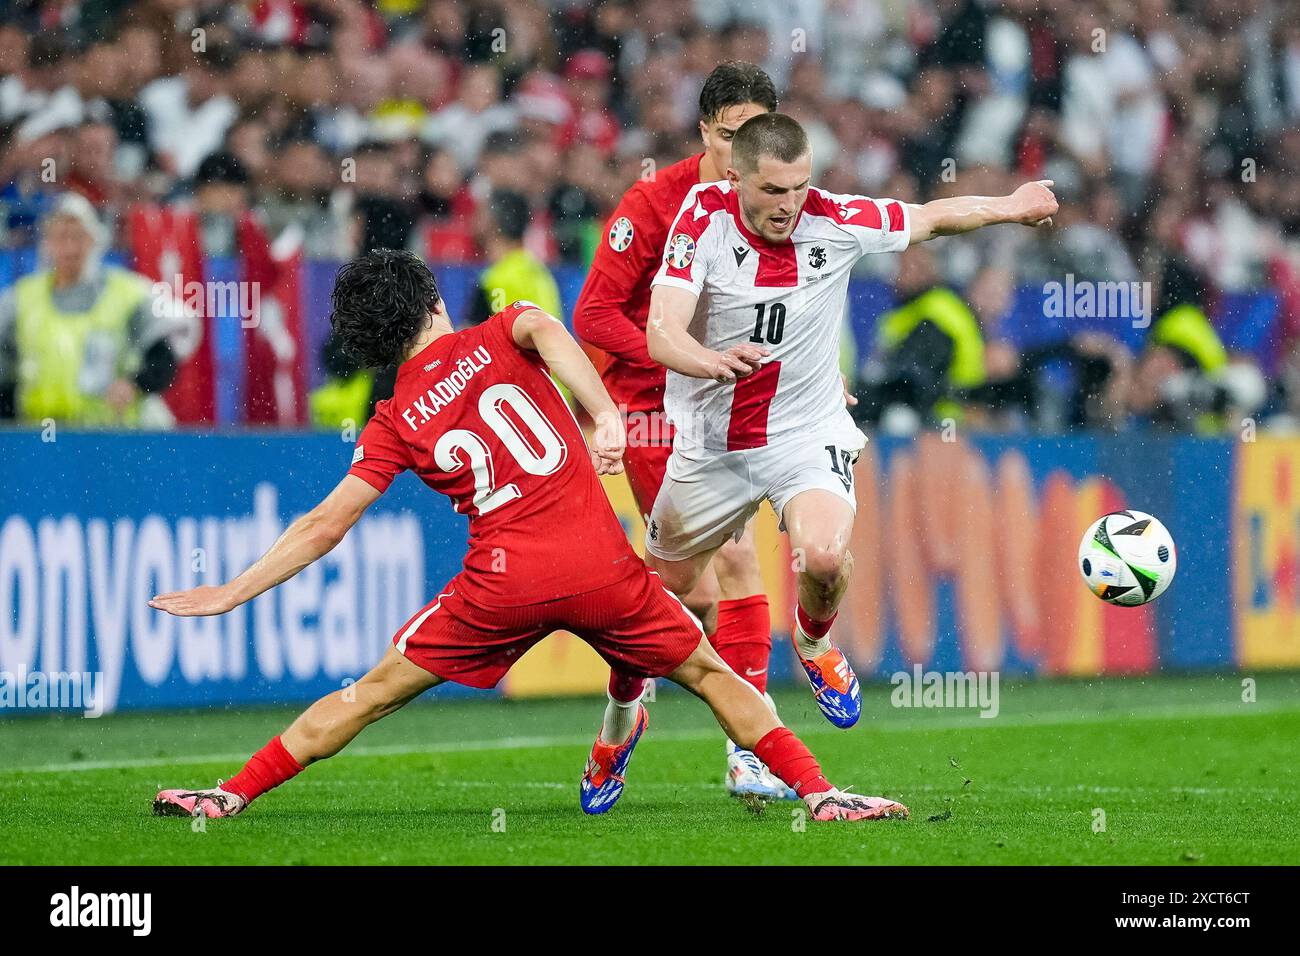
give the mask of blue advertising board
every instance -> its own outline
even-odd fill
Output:
[[[172,618],[147,607],[154,593],[230,579],[263,552],[293,519],[317,503],[347,471],[352,447],[333,434],[93,434],[12,430],[0,436],[0,673],[100,673],[105,710],[310,700],[356,679],[382,654],[393,634],[459,570],[466,537],[466,520],[409,474],[401,476],[339,546],[316,565],[246,606],[220,618]],[[940,670],[994,667],[1012,674],[1086,675],[1232,666],[1232,473],[1237,448],[1230,442],[1184,438],[975,439],[946,444],[933,434],[917,442],[874,441],[858,469],[859,509],[854,580],[837,632],[865,679],[920,663]],[[1160,602],[1139,611],[1106,607],[1088,594],[1073,566],[1079,535],[1095,516],[1118,507],[1135,507],[1161,516],[1179,544],[1179,578]],[[775,631],[789,615],[789,594],[773,593]],[[623,493],[615,507],[635,537]],[[783,562],[780,551],[767,547],[766,562]],[[773,677],[792,673],[781,661]]]

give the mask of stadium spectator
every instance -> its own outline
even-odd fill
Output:
[[[102,213],[117,214],[126,198],[114,164],[118,145],[117,131],[109,122],[93,121],[83,122],[71,136],[70,166],[65,183],[68,189],[83,196]]]
[[[48,266],[23,278],[0,296],[0,417],[41,425],[53,420],[56,425],[166,427],[172,419],[158,395],[171,384],[178,362],[169,337],[182,329],[179,316],[171,300],[157,297],[146,278],[101,261],[107,234],[89,202],[78,194],[65,194],[42,223],[42,254]]]
[[[298,139],[283,144],[278,151],[278,159],[274,164],[275,178],[268,182],[259,202],[265,223],[271,235],[278,235],[291,226],[302,229],[304,253],[310,258],[336,259],[345,257],[349,252],[346,218],[341,215],[338,203],[331,201],[331,187],[337,180],[328,158],[320,146],[310,139]]]
[[[226,133],[238,117],[239,107],[229,93],[234,62],[228,51],[218,47],[201,55],[193,54],[181,75],[159,78],[140,91],[140,101],[147,114],[152,147],[163,169],[181,179],[191,178],[203,160],[221,147]]]
[[[228,153],[219,152],[206,157],[197,168],[192,182],[195,205],[201,219],[203,252],[210,256],[231,256],[236,253],[239,241],[239,225],[248,209],[250,199],[249,190],[250,181],[247,171],[235,157]]]
[[[495,191],[480,211],[478,225],[479,239],[490,264],[478,280],[475,296],[468,311],[468,321],[472,324],[480,324],[515,301],[531,301],[552,316],[563,317],[559,291],[553,276],[542,262],[525,248],[524,242],[529,216],[529,205],[526,197],[507,191]]]
[[[578,147],[569,152],[563,170],[545,202],[553,224],[559,257],[565,262],[585,263],[590,261],[593,245],[600,239],[601,213],[609,201],[608,179],[602,158],[594,147]]]
[[[403,198],[399,170],[389,147],[383,144],[374,142],[363,145],[357,152],[355,171],[356,190],[353,227],[356,239],[355,254],[362,254],[378,248],[406,249],[412,241],[416,219],[416,209],[413,202]]]
[[[1217,294],[1200,303],[1212,325],[1225,321],[1227,302],[1276,283],[1277,262],[1300,263],[1300,81],[1296,81],[1297,18],[1292,0],[1201,4],[947,0],[941,3],[697,0],[650,5],[617,0],[430,0],[251,3],[65,0],[12,5],[0,18],[0,245],[20,251],[36,244],[36,226],[59,194],[76,189],[96,204],[113,237],[113,253],[132,255],[123,219],[134,205],[184,203],[192,189],[205,209],[205,255],[236,253],[234,218],[216,209],[236,196],[276,233],[302,227],[307,257],[333,259],[378,245],[415,248],[434,261],[471,262],[485,256],[476,239],[477,210],[496,189],[517,192],[530,204],[525,247],[544,262],[583,266],[626,185],[693,149],[693,93],[704,74],[725,57],[761,62],[777,80],[785,107],[803,120],[815,142],[818,181],[837,191],[923,201],[955,191],[995,194],[1009,178],[1052,177],[1066,202],[1054,232],[1026,239],[999,230],[944,242],[938,281],[964,291],[987,269],[1011,269],[1021,291],[1065,278],[1160,283],[1167,260],[1188,263]],[[1023,296],[1013,296],[1005,344],[1013,351],[1030,321]],[[243,179],[197,172],[213,154],[234,157]],[[898,263],[880,256],[862,267],[891,283]],[[1258,346],[1269,370],[1285,370],[1281,358]]]
[[[1195,272],[1175,259],[1167,262],[1156,316],[1133,378],[1129,403],[1132,412],[1144,420],[1162,426],[1213,434],[1233,427],[1241,415],[1254,414],[1266,401],[1266,386],[1258,370],[1247,358],[1231,356],[1204,310],[1205,290]]]
[[[385,379],[383,386],[390,396],[395,373],[377,373],[362,367],[343,351],[337,338],[331,334],[327,339],[322,351],[321,359],[325,374],[325,381],[309,394],[310,421],[316,428],[343,432],[350,431],[354,436],[369,418],[379,397],[375,393],[376,375],[383,375]]]
[[[878,325],[878,350],[867,370],[859,397],[859,415],[892,433],[911,434],[923,423],[934,423],[944,418],[958,418],[960,411],[953,399],[958,393],[982,384],[985,379],[984,338],[979,322],[969,306],[952,289],[943,286],[930,249],[916,244],[900,254],[895,298],[900,304],[882,316]]]
[[[457,162],[463,173],[467,173],[474,168],[484,141],[493,133],[514,129],[518,122],[516,109],[500,101],[500,75],[492,64],[473,64],[464,69],[459,81],[457,99],[440,110],[426,121],[421,134],[425,142],[448,151]]]
[[[434,150],[426,159],[416,199],[416,204],[425,257],[440,262],[462,262],[474,259],[477,253],[471,222],[474,201],[454,159],[446,151]]]
[[[582,144],[594,146],[607,156],[612,153],[619,140],[620,132],[619,126],[608,108],[611,68],[607,57],[598,50],[587,49],[576,52],[566,63],[564,75],[572,94],[572,115],[560,132],[560,144],[566,147]]]

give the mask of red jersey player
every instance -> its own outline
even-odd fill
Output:
[[[660,488],[672,444],[672,430],[664,414],[665,368],[648,355],[645,332],[652,281],[661,263],[670,226],[688,192],[699,183],[721,180],[731,162],[731,137],[748,118],[777,109],[774,83],[760,67],[744,62],[725,62],[713,70],[704,82],[699,99],[699,129],[705,150],[632,185],[612,214],[574,312],[574,327],[579,337],[609,355],[601,377],[628,424],[628,444],[624,461],[631,490],[643,516],[648,517]],[[765,693],[771,647],[769,606],[763,587],[751,528],[738,539],[723,546],[683,601],[701,618],[720,657],[761,692]],[[733,795],[768,798],[793,797],[752,753],[727,740],[725,785]],[[609,689],[612,707],[641,693],[642,683],[613,672]]]
[[[596,476],[620,471],[625,439],[621,419],[592,366],[563,325],[529,302],[516,303],[475,328],[454,332],[429,269],[413,254],[380,249],[343,267],[334,284],[332,325],[342,345],[369,367],[399,366],[392,399],[381,402],[356,443],[350,472],[316,508],[293,523],[263,556],[232,582],[156,596],[150,606],[179,616],[222,614],[291,577],[334,547],[399,473],[410,470],[469,517],[469,545],[462,570],[398,632],[383,659],[353,686],[320,699],[248,761],[239,773],[214,789],[161,791],[154,800],[156,815],[231,816],[314,761],[334,755],[369,724],[391,713],[429,688],[448,680],[490,689],[531,646],[556,628],[573,631],[623,674],[672,678],[706,701],[733,739],[751,748],[806,801],[814,819],[869,819],[906,815],[906,808],[890,800],[844,794],[827,784],[811,754],[762,701],[712,650],[695,619],[632,551]],[[589,813],[606,812],[619,797],[632,751],[648,723],[645,708],[637,702],[612,714],[595,748],[580,787],[581,806]],[[591,450],[548,372],[558,377],[598,424]]]

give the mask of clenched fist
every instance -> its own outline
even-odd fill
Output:
[[[1009,198],[1010,206],[1006,221],[1032,226],[1051,225],[1052,219],[1059,209],[1059,203],[1050,188],[1054,183],[1050,179],[1022,184]]]

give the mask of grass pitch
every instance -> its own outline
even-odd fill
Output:
[[[797,804],[773,804],[757,815],[724,794],[722,739],[703,704],[683,694],[663,692],[651,708],[651,727],[630,768],[628,789],[614,812],[587,818],[578,809],[576,786],[603,703],[594,699],[543,701],[460,700],[419,702],[368,730],[352,747],[259,800],[245,815],[194,831],[189,821],[151,817],[151,797],[161,787],[206,786],[235,772],[247,756],[292,719],[298,708],[108,716],[97,720],[45,716],[0,719],[0,864],[992,864],[1262,864],[1300,861],[1300,770],[1294,756],[1300,733],[1300,674],[1259,676],[1257,703],[1242,703],[1240,676],[1002,684],[1000,716],[986,720],[973,711],[895,709],[887,685],[864,685],[864,719],[849,732],[825,724],[801,689],[776,694],[782,715],[815,751],[833,782],[908,803],[912,819],[851,825],[801,824]]]

